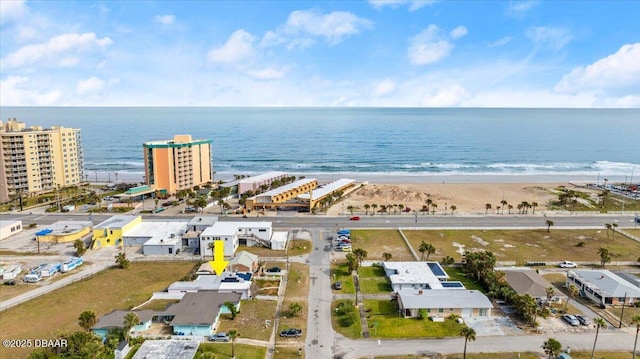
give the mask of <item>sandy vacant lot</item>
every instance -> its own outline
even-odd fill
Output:
[[[486,204],[491,204],[493,214],[500,205],[503,199],[513,206],[511,213],[517,213],[517,205],[524,201],[539,204],[535,211],[545,211],[547,203],[551,200],[557,199],[557,195],[553,193],[553,189],[563,185],[569,188],[571,186],[565,183],[486,183],[482,184],[454,183],[413,183],[409,184],[368,184],[350,194],[342,201],[335,205],[327,213],[331,215],[337,215],[343,212],[348,213],[347,207],[352,206],[357,208],[353,213],[365,213],[364,204],[376,204],[379,210],[382,205],[401,204],[405,207],[420,211],[428,199],[437,204],[436,214],[442,214],[447,207],[447,213],[451,213],[451,204],[456,206],[455,213],[464,213],[469,214],[478,213],[485,214]],[[505,208],[504,213],[508,213],[508,208]]]

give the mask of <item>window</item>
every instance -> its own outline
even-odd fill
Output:
[[[444,313],[444,308],[439,308],[438,311],[438,313]]]

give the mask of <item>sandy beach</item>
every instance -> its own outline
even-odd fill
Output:
[[[492,209],[487,212],[496,214],[498,207],[504,207],[501,203],[504,199],[507,203],[504,210],[500,209],[500,213],[507,214],[509,210],[508,206],[512,205],[511,213],[518,213],[517,205],[524,201],[539,204],[535,209],[536,213],[542,213],[548,209],[547,205],[549,201],[557,199],[554,189],[561,185],[570,188],[575,187],[567,182],[503,183],[493,182],[489,183],[369,183],[356,190],[328,210],[329,215],[349,214],[348,206],[354,206],[354,214],[365,214],[365,204],[371,205],[376,204],[379,211],[382,205],[401,205],[420,211],[429,199],[437,205],[436,214],[444,214],[446,208],[447,214],[451,214],[451,205],[455,206],[455,214],[484,214],[486,210],[486,204],[490,204]],[[529,209],[530,215],[533,209]]]

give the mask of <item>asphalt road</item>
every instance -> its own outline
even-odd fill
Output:
[[[237,216],[219,216],[219,221],[272,221],[274,228],[287,228],[326,229],[346,227],[357,228],[395,228],[399,227],[436,228],[546,228],[546,220],[552,220],[554,224],[553,228],[589,227],[594,228],[604,228],[605,223],[617,222],[620,228],[629,228],[640,227],[640,224],[634,223],[632,215],[581,215],[549,216],[545,217],[541,215],[490,215],[486,216],[478,215],[474,216],[464,215],[417,215],[405,214],[403,215],[380,215],[363,217],[358,221],[350,221],[348,217],[330,217],[319,215],[298,215],[274,216],[242,218]],[[2,214],[0,218],[5,219],[22,219],[24,224],[35,223],[42,225],[51,224],[60,220],[92,220],[95,225],[113,216],[102,214],[98,215],[78,214],[26,214]],[[194,218],[195,214],[171,215],[143,215],[143,219],[187,219]]]

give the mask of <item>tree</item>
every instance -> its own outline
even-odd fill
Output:
[[[392,254],[387,252],[384,252],[382,255],[385,261],[389,261],[392,257]]]
[[[618,228],[618,223],[615,223],[615,221],[612,225],[612,239],[615,239],[615,234],[617,226]]]
[[[212,240],[207,246],[208,249],[211,250],[212,256],[212,260],[215,260],[214,256],[215,246],[215,240]]]
[[[74,241],[74,248],[76,249],[78,256],[82,256],[86,251],[86,249],[84,245],[84,242],[80,239],[78,239]]]
[[[201,212],[199,211],[207,206],[207,202],[205,198],[201,196],[193,200],[193,205],[196,209],[199,212]]]
[[[432,215],[435,215],[436,210],[438,206],[436,203],[432,203],[431,205],[432,211]]]
[[[124,331],[125,339],[128,343],[130,337],[130,333],[132,328],[140,323],[140,322],[139,318],[137,314],[133,312],[128,312],[125,316],[123,320],[123,327]]]
[[[635,324],[636,326],[636,331],[634,344],[633,355],[633,359],[636,359],[636,352],[638,339],[638,335],[640,332],[640,315],[636,315],[632,317],[631,322]]]
[[[121,269],[127,269],[129,266],[130,262],[127,258],[125,253],[122,251],[115,256],[116,266]]]
[[[368,212],[371,207],[371,205],[369,204],[365,204],[364,206],[366,213],[365,211],[365,215],[368,215]]]
[[[612,228],[612,224],[606,223],[605,226],[607,237],[608,240],[609,238],[609,232]]]
[[[607,263],[611,262],[611,258],[610,253],[608,249],[604,247],[600,247],[598,250],[598,253],[600,257],[600,264],[603,269]]]
[[[346,255],[346,259],[349,273],[351,274],[352,272],[357,270],[359,266],[359,263],[357,259],[353,254],[354,253],[349,253]]]
[[[532,207],[532,214],[535,214],[535,209],[538,205],[538,203],[536,202],[532,202],[530,206]]]
[[[238,312],[235,303],[234,303],[230,301],[226,301],[223,305],[228,309],[231,315],[231,319],[234,320],[237,315]]]
[[[353,210],[354,212],[355,207],[351,205],[349,205],[348,207],[347,205],[347,210],[349,211],[352,216],[353,214]]]
[[[512,208],[513,210],[513,205],[509,204],[508,205],[508,213],[510,216],[510,212]]]
[[[491,204],[487,203],[485,205],[485,215],[487,214],[489,210],[491,210],[492,207]]]
[[[378,206],[377,204],[373,204],[371,205],[372,211],[372,215],[375,215],[376,210]]]
[[[419,246],[419,248],[418,250],[421,254],[421,261],[425,260],[424,259],[424,253],[427,252],[429,244],[424,241],[422,241]]]
[[[430,198],[426,200],[426,204],[427,210],[426,208],[426,213],[429,214],[430,208],[430,207],[431,206],[433,202]]]
[[[593,320],[593,321],[596,326],[596,332],[595,336],[594,343],[591,355],[591,359],[595,359],[595,352],[597,340],[599,332],[600,327],[606,327],[606,323],[603,318],[599,317]]]
[[[502,199],[500,203],[502,206],[501,205],[502,211],[502,215],[504,211],[504,209],[508,204],[508,202],[507,201],[503,199],[503,201]]]
[[[426,253],[427,253],[425,260],[428,261],[430,254],[432,254],[436,252],[436,248],[431,244],[429,243],[427,247]]]
[[[550,305],[552,299],[555,293],[555,289],[552,285],[551,287],[546,288],[546,304],[549,305]]]
[[[547,232],[550,232],[550,227],[554,225],[554,222],[551,220],[546,220],[545,223],[547,226]]]
[[[93,326],[97,323],[97,319],[96,315],[93,311],[89,310],[85,310],[87,311],[82,312],[78,318],[80,327],[81,327],[86,330],[85,331],[89,332]]]
[[[453,205],[450,206],[451,214],[453,215],[455,210],[457,209],[457,206]]]
[[[570,284],[568,287],[568,296],[567,300],[563,309],[563,312],[566,312],[566,309],[570,300],[574,298],[579,294],[579,290],[578,289],[574,284]]]
[[[362,265],[362,261],[366,258],[368,254],[367,251],[361,248],[357,248],[353,250],[353,253],[356,258],[358,262],[358,265],[360,266]]]
[[[462,336],[465,338],[463,355],[463,359],[466,359],[466,355],[467,343],[469,341],[475,341],[476,337],[476,332],[470,327],[466,326],[462,328],[460,332],[460,336]]]
[[[289,304],[289,314],[293,317],[297,316],[302,310],[302,306],[300,303],[296,302]]]
[[[232,356],[231,354],[232,359],[235,359],[235,344],[236,338],[240,336],[240,335],[237,330],[233,329],[231,330],[229,330],[227,334],[231,340],[232,344]]]
[[[550,338],[546,341],[545,341],[542,347],[543,348],[545,353],[547,354],[549,359],[553,359],[557,357],[561,352],[562,348],[562,344],[557,340],[553,338]]]

